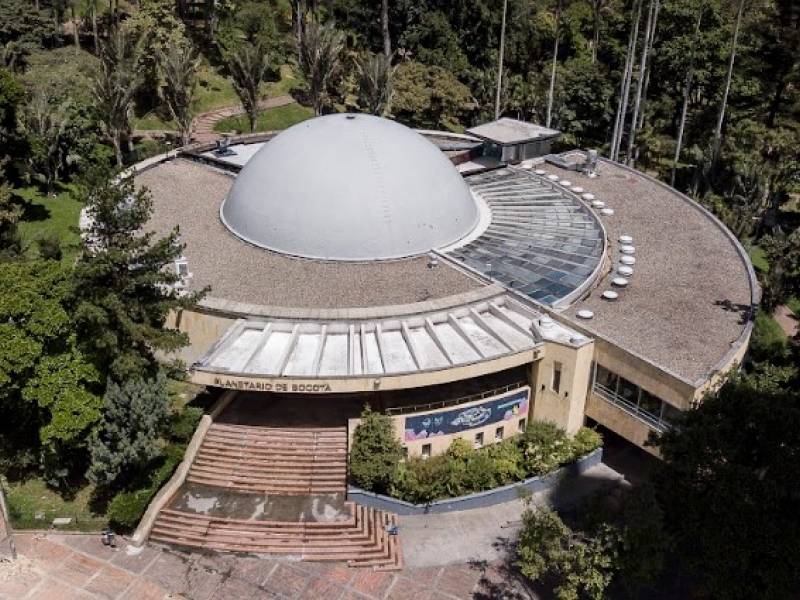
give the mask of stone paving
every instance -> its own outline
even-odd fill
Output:
[[[119,538],[119,548],[104,547],[98,535],[57,533],[15,535],[18,557],[16,561],[0,558],[0,600],[163,600],[167,599],[206,600],[308,599],[315,600],[451,600],[484,599],[532,600],[539,598],[503,566],[519,528],[525,503],[520,500],[493,507],[447,514],[406,517],[400,523],[406,568],[401,571],[376,571],[369,569],[352,569],[341,563],[314,563],[224,555],[189,554],[153,545],[136,550]],[[564,507],[591,492],[626,483],[619,472],[602,463],[580,477],[532,499],[535,504],[546,502]]]
[[[502,565],[479,562],[422,568],[408,568],[399,572],[384,572],[367,569],[352,569],[340,563],[304,563],[220,555],[187,554],[157,547],[148,547],[132,553],[123,543],[116,549],[104,546],[97,535],[36,534],[17,534],[18,560],[0,562],[0,598],[11,600],[84,600],[101,599],[152,600],[172,599],[203,600],[309,599],[318,600],[457,600],[469,598],[504,598],[521,600],[535,598],[514,576],[506,572]]]

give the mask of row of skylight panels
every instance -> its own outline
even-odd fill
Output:
[[[484,273],[495,272],[506,273],[518,279],[525,278],[532,282],[543,278],[550,281],[574,283],[576,287],[591,273],[592,269],[585,267],[577,267],[573,270],[566,271],[555,265],[548,265],[537,262],[530,262],[523,265],[514,265],[504,263],[496,257],[492,257],[485,255],[475,255],[466,257],[465,261]]]
[[[585,247],[585,253],[567,251],[566,248],[574,247],[574,244],[564,245],[562,247],[537,244],[531,241],[516,242],[512,245],[501,239],[499,240],[492,237],[483,237],[479,243],[474,242],[465,247],[464,251],[475,250],[486,252],[493,252],[500,256],[505,256],[522,260],[529,259],[531,255],[545,255],[559,258],[565,262],[583,265],[589,262],[597,262],[601,253],[600,247],[593,248],[588,246]]]
[[[474,250],[484,254],[492,252],[500,258],[504,258],[510,261],[517,261],[521,264],[527,262],[536,262],[564,270],[571,271],[576,268],[597,264],[598,261],[596,256],[591,256],[572,254],[544,248],[526,247],[523,252],[517,253],[505,253],[502,246],[492,244],[483,246],[475,247]],[[564,265],[563,268],[556,265],[555,261],[558,261]]]
[[[532,232],[527,234],[514,229],[506,229],[498,227],[487,231],[483,237],[500,240],[511,247],[518,247],[529,243],[535,246],[562,247],[576,245],[580,247],[584,252],[596,250],[602,252],[602,241],[588,235],[580,236],[567,231],[564,235],[558,230]]]

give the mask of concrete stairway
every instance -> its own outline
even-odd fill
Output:
[[[398,525],[398,519],[395,515],[346,502],[351,515],[347,520],[322,522],[292,522],[222,518],[168,509],[162,510],[150,535],[150,540],[184,548],[263,555],[288,555],[300,560],[319,561],[345,561],[352,567],[372,567],[378,569],[402,569],[402,556],[399,537],[388,533],[387,528]]]
[[[346,490],[347,456],[347,428],[309,428],[261,427],[215,423],[210,428],[198,452],[187,478],[188,482],[248,492],[290,495],[309,495],[342,492]]]

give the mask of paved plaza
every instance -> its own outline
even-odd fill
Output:
[[[493,507],[440,515],[403,517],[401,535],[406,568],[401,571],[378,571],[350,568],[340,563],[315,563],[221,555],[189,554],[151,545],[136,550],[119,537],[117,549],[104,546],[99,535],[58,533],[15,535],[18,559],[8,560],[8,539],[3,545],[0,566],[0,600],[162,600],[167,599],[206,600],[307,599],[320,600],[452,600],[483,599],[534,600],[539,598],[504,567],[509,549],[520,527],[525,502],[518,500]],[[623,481],[621,474],[602,463],[576,479],[532,499],[535,504],[546,502],[566,507],[593,491],[607,490]]]

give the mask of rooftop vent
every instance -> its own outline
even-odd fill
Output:
[[[427,264],[428,268],[433,269],[437,267],[438,267],[438,258],[435,253],[430,253],[428,256],[428,262]]]
[[[629,277],[633,274],[633,270],[631,267],[627,266],[620,266],[617,270],[618,274],[624,277]]]
[[[635,247],[631,245],[622,245],[620,249],[620,251],[624,254],[628,254],[630,255],[635,254]]]
[[[628,266],[632,266],[634,265],[636,261],[635,257],[627,255],[620,257],[620,262],[624,265]]]
[[[554,174],[550,174],[552,175],[548,175],[547,178],[548,180],[555,181],[559,180],[559,176]]]
[[[547,330],[552,328],[554,324],[553,320],[550,316],[546,315],[542,315],[538,320],[538,324],[540,329]]]
[[[612,301],[617,299],[618,297],[618,293],[616,292],[611,290],[607,290],[602,293],[602,298],[606,300]]]
[[[601,209],[605,207],[605,203],[603,201],[595,200],[593,201],[592,202],[592,206],[597,209]]]
[[[627,235],[620,235],[618,239],[619,243],[624,244],[631,244],[633,243],[633,239],[631,236]]]
[[[584,309],[577,311],[577,316],[582,319],[588,320],[593,318],[594,317],[594,313],[590,310]]]
[[[565,187],[568,187],[572,185],[572,182],[568,180],[561,180],[560,179],[559,184]]]
[[[583,188],[579,186],[574,186],[571,188],[574,193],[579,194],[583,192],[584,192],[584,188]]]
[[[604,208],[600,210],[601,214],[605,216],[613,216],[614,214],[614,210],[610,208]]]
[[[534,171],[536,175],[542,176],[546,175],[546,171],[542,169],[538,169]]]
[[[582,196],[583,199],[587,201],[592,201],[595,199],[595,195],[590,193],[584,193]]]
[[[628,284],[628,279],[627,279],[623,277],[615,277],[616,278],[612,279],[612,285],[619,287],[626,287]]]

